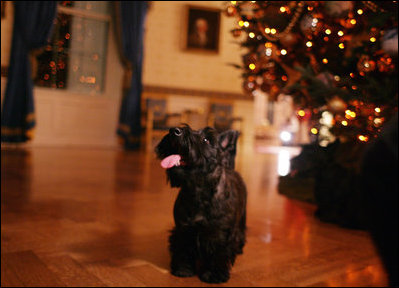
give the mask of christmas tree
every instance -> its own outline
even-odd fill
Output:
[[[242,63],[236,67],[242,69],[244,91],[251,93],[256,90],[261,90],[268,94],[270,101],[274,101],[280,93],[293,96],[298,119],[310,119],[309,133],[314,134],[317,141],[304,146],[300,154],[291,160],[291,171],[289,175],[280,177],[279,192],[288,196],[317,204],[316,216],[322,220],[354,228],[365,228],[366,219],[362,203],[363,192],[360,184],[361,178],[359,173],[364,149],[371,140],[379,135],[381,128],[397,111],[397,55],[398,51],[397,22],[398,12],[397,1],[231,1],[226,4],[226,15],[237,18],[237,26],[232,29],[233,36],[246,38],[240,43],[245,49]]]
[[[397,20],[398,14],[397,1],[235,1],[227,2],[226,15],[237,18],[237,26],[232,29],[233,36],[240,37],[244,34],[246,39],[240,44],[247,49],[241,65],[235,65],[243,71],[243,87],[249,93],[257,89],[267,92],[272,102],[281,93],[292,95],[297,109],[298,119],[310,118],[314,120],[308,132],[319,135],[321,126],[326,125],[333,135],[344,141],[367,142],[377,135],[383,125],[397,110]],[[322,113],[327,114],[329,123],[319,123]]]

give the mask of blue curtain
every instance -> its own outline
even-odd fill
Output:
[[[57,1],[14,1],[14,22],[10,62],[8,76],[8,80],[5,92],[3,106],[1,116],[1,142],[24,142],[32,138],[32,132],[35,125],[33,91],[33,82],[31,74],[31,66],[29,56],[30,51],[46,45],[53,23],[56,13]]]
[[[123,141],[125,149],[132,150],[140,147],[141,121],[141,110],[140,106],[141,102],[142,82],[143,41],[144,33],[144,23],[148,5],[147,1],[120,1],[117,12],[120,16],[117,24],[120,28],[121,48],[122,57],[124,61],[126,71],[125,75],[128,75],[130,84],[124,87],[120,112],[119,123],[117,133]]]

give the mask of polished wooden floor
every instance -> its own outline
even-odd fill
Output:
[[[167,248],[168,231],[173,227],[172,208],[177,191],[167,186],[164,172],[153,155],[142,152],[127,152],[112,150],[65,148],[32,148],[28,150],[1,149],[1,286],[186,286],[218,286],[201,283],[197,277],[179,278],[172,276],[168,271],[169,256]],[[320,222],[312,216],[316,208],[309,204],[291,200],[277,193],[276,188],[280,166],[279,149],[264,150],[262,154],[253,152],[239,153],[237,160],[237,169],[246,181],[248,190],[248,239],[243,255],[239,256],[233,268],[230,281],[220,286],[386,286],[386,276],[367,232],[343,229],[333,225]]]

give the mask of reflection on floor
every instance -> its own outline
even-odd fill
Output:
[[[153,155],[140,152],[62,148],[34,148],[27,150],[1,150],[1,286],[207,286],[196,278],[177,278],[169,274],[169,256],[167,248],[168,232],[173,224],[172,209],[177,190],[167,187],[164,172]],[[299,152],[292,149],[273,148],[268,150],[250,153],[238,153],[237,168],[248,185],[248,239],[243,255],[239,256],[232,270],[231,280],[223,286],[381,286],[386,284],[386,276],[368,235],[365,231],[346,230],[333,225],[322,223],[313,217],[315,206],[285,198],[276,191],[278,176],[289,172],[288,159]]]

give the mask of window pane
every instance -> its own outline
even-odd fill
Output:
[[[76,8],[76,9],[103,14],[108,15],[109,13],[109,9],[110,3],[107,1],[61,1],[60,5],[64,7]]]
[[[102,14],[108,14],[109,10],[109,2],[107,1],[74,1],[74,8],[87,11],[94,12]]]
[[[103,90],[105,64],[106,58],[106,52],[108,28],[108,23],[106,22],[74,16],[73,15],[71,23],[71,38],[72,40],[69,49],[69,56],[68,89],[83,92],[97,93]]]
[[[85,93],[95,94],[103,92],[106,57],[106,52],[109,25],[107,21],[99,20],[89,17],[70,15],[65,13],[58,13],[55,24],[50,44],[45,47],[45,51],[41,54],[37,56],[38,63],[36,72],[35,84],[40,86],[64,89]],[[64,7],[73,8],[83,4],[73,1],[64,1]],[[104,7],[108,7],[106,3],[93,5],[99,9],[106,11]]]

